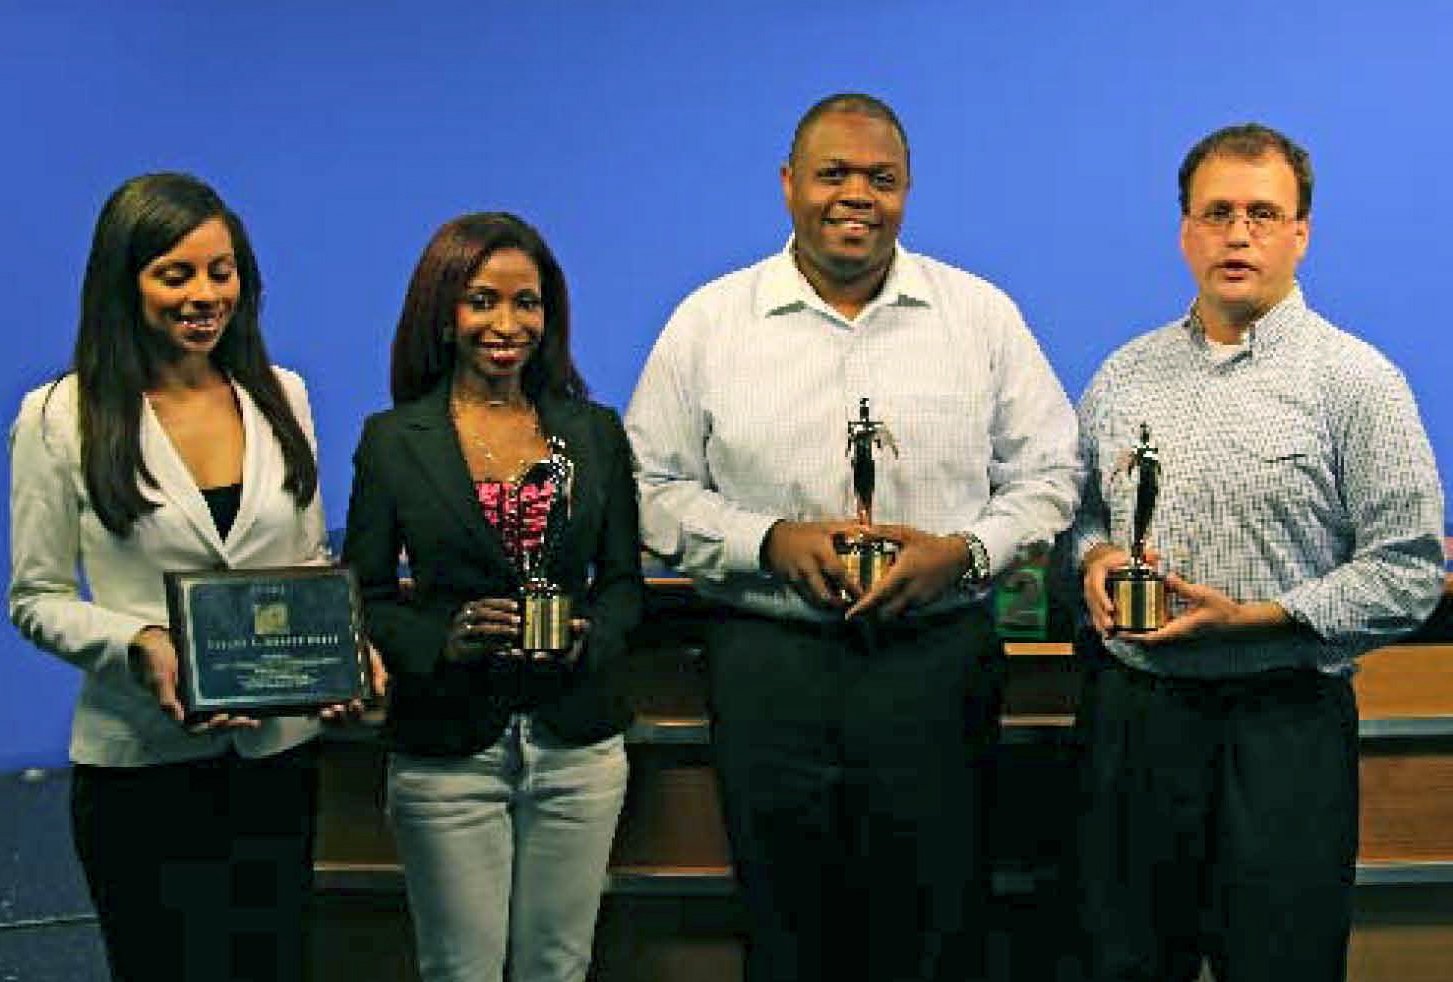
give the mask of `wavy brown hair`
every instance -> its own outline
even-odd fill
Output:
[[[539,233],[519,217],[503,212],[465,214],[448,222],[437,231],[424,250],[410,280],[391,350],[391,395],[396,405],[420,398],[454,373],[456,354],[454,339],[457,305],[470,279],[491,254],[502,249],[517,249],[531,258],[540,274],[545,326],[540,345],[522,370],[522,388],[533,403],[545,394],[563,398],[585,398],[588,389],[574,364],[569,347],[570,320],[568,292],[561,268]]]

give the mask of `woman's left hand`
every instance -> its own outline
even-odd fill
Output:
[[[223,713],[218,713],[188,726],[188,731],[196,736],[215,730],[230,729],[255,729],[261,727],[261,720],[253,717]]]
[[[364,699],[355,699],[344,703],[337,703],[322,707],[318,712],[319,719],[326,723],[354,722],[362,718],[369,706]],[[369,642],[365,641],[367,648],[368,672],[371,695],[373,700],[382,699],[387,691],[389,675],[381,657],[375,647]]]

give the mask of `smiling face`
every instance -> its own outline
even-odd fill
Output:
[[[890,121],[853,111],[829,111],[816,120],[802,137],[791,161],[783,168],[781,177],[786,203],[793,220],[796,263],[817,290],[881,279],[888,270],[903,215],[909,181],[906,147]]]
[[[469,279],[455,308],[456,373],[473,373],[492,384],[518,382],[526,364],[539,345],[545,331],[545,317],[540,274],[536,264],[523,250],[503,248],[490,254]]]
[[[1186,214],[1182,219],[1180,237],[1182,251],[1199,288],[1197,309],[1209,335],[1215,340],[1235,341],[1244,329],[1288,295],[1293,288],[1296,269],[1307,248],[1310,234],[1310,220],[1297,217],[1298,185],[1292,166],[1279,154],[1273,153],[1252,159],[1223,155],[1210,156],[1197,168],[1190,183]],[[1257,226],[1248,216],[1277,216]],[[1221,216],[1220,226],[1208,220],[1212,216]]]
[[[215,217],[205,221],[179,240],[171,249],[147,263],[137,276],[142,315],[147,324],[177,356],[206,356],[216,347],[238,303],[241,287],[231,234],[222,218]]]

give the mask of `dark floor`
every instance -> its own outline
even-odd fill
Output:
[[[68,771],[61,769],[0,775],[0,982],[108,982],[97,927],[71,845],[67,815]],[[740,953],[729,926],[735,920],[717,910],[700,925],[687,916],[707,912],[709,905],[683,905],[671,899],[610,896],[604,901],[594,977],[598,982],[737,977]],[[321,959],[319,982],[331,977],[407,982],[415,978],[408,960],[407,923],[400,896],[372,895],[320,897],[314,947],[333,953]],[[1058,946],[1042,944],[1045,907],[1055,905],[1054,886],[1009,878],[999,886],[992,924],[987,926],[991,978],[1032,982],[1080,982],[1075,965]]]
[[[61,769],[0,774],[0,982],[109,982],[98,932],[72,848],[67,817],[68,771]],[[736,945],[721,931],[675,924],[684,914],[657,908],[680,906],[663,899],[610,898],[603,904],[601,941],[610,949],[594,973],[598,979],[612,981],[637,977],[691,977],[695,971],[675,972],[673,958],[697,964],[703,959],[736,963]],[[400,897],[320,897],[319,939],[362,955],[371,945],[358,943],[363,939],[401,949],[388,958],[376,950],[366,955],[367,973],[400,979],[413,977],[402,953],[408,943]],[[1031,916],[1010,900],[997,911],[1005,921],[990,932],[990,958],[999,970],[994,977],[1064,982],[1077,982],[1079,976],[1053,952],[1013,943],[1016,919]],[[677,943],[661,947],[658,931],[672,935]]]
[[[71,846],[67,816],[68,772],[61,770],[0,774],[0,982],[107,982],[108,977],[94,916]]]

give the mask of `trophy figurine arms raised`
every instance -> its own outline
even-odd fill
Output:
[[[1129,633],[1145,633],[1161,628],[1168,618],[1164,575],[1146,561],[1148,532],[1160,489],[1160,464],[1157,448],[1150,443],[1149,424],[1141,423],[1139,441],[1131,453],[1126,470],[1137,478],[1129,564],[1112,571],[1107,578],[1107,585],[1115,610],[1115,631]]]
[[[872,418],[869,399],[863,396],[859,401],[857,419],[849,419],[846,455],[850,459],[855,518],[864,527],[872,524],[877,471],[876,451],[886,448],[897,458],[899,451],[891,433],[883,422]],[[861,591],[867,592],[882,578],[896,557],[897,544],[874,536],[866,531],[835,536],[835,547],[847,570],[848,579]]]
[[[523,582],[520,599],[521,631],[521,648],[528,654],[540,657],[567,652],[573,641],[571,625],[573,601],[549,575],[549,566],[560,545],[560,540],[570,515],[574,465],[567,455],[564,441],[556,436],[548,439],[549,455],[529,468],[521,482],[543,479],[553,485],[553,493],[537,545],[527,548],[523,525],[526,509],[522,506],[517,510],[521,548],[520,570]]]

